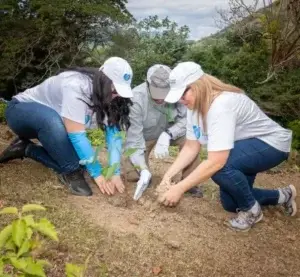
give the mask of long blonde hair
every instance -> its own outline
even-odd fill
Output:
[[[196,111],[198,115],[201,115],[203,124],[204,131],[207,132],[206,117],[209,109],[214,99],[224,91],[234,92],[239,93],[243,93],[243,90],[237,87],[223,82],[215,77],[208,74],[204,74],[201,78],[194,82],[189,86],[195,96],[195,103],[192,111]]]

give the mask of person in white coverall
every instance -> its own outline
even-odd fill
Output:
[[[148,159],[151,151],[154,147],[154,157],[162,159],[169,156],[169,146],[173,145],[177,146],[181,149],[185,142],[186,128],[186,107],[180,103],[168,104],[163,101],[168,93],[170,88],[168,79],[171,69],[167,66],[159,64],[155,64],[148,69],[147,74],[147,80],[133,89],[133,96],[132,100],[133,104],[130,111],[130,119],[131,125],[128,131],[125,145],[125,149],[134,148],[136,149],[135,153],[130,156],[130,161],[127,160],[127,172],[128,180],[134,181],[138,181],[136,191],[134,197],[135,200],[139,199],[144,191],[150,184],[152,173],[150,172]],[[182,178],[184,178],[198,166],[201,159],[197,156],[191,164],[182,170]],[[201,195],[201,190],[197,186],[188,191],[197,196]]]

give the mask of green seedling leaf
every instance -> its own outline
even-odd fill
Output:
[[[15,257],[10,257],[11,264],[17,269],[22,270],[24,273],[24,269],[26,268],[26,260],[23,258],[19,259]]]
[[[108,170],[108,167],[104,167],[102,170],[102,175],[106,178]]]
[[[48,267],[50,267],[52,264],[46,260],[37,260],[36,263],[37,264],[41,265],[43,268],[47,266]]]
[[[22,208],[22,212],[25,213],[23,212],[39,211],[46,211],[46,207],[45,209],[43,206],[35,204],[26,204],[28,205],[24,205]]]
[[[26,267],[24,268],[24,272],[31,275],[41,277],[46,277],[44,270],[42,265],[38,263],[35,263],[31,257],[29,257],[25,259],[26,263]]]
[[[126,132],[125,131],[121,131],[117,133],[113,136],[116,138],[120,137],[121,139],[122,137],[123,142],[126,138]]]
[[[1,258],[0,260],[0,276],[3,276],[4,264],[3,260]]]
[[[12,225],[9,225],[5,227],[0,233],[0,251],[1,249],[6,243],[11,236],[12,232]]]
[[[22,245],[19,249],[19,250],[17,254],[17,256],[18,258],[29,251],[30,247],[30,242],[27,240],[25,240]]]
[[[0,212],[0,216],[2,214],[18,214],[18,209],[14,207],[5,207],[7,208],[3,208]]]
[[[33,232],[31,228],[29,227],[27,227],[26,231],[26,235],[27,239],[31,239],[32,238]]]
[[[140,171],[141,169],[141,167],[136,165],[134,166],[133,166],[136,170]]]
[[[69,263],[66,263],[65,269],[67,277],[79,277],[83,276],[84,268],[85,267]]]
[[[16,246],[14,242],[13,241],[12,237],[10,237],[7,241],[5,245],[5,249],[8,250],[14,251],[15,253],[16,249]]]
[[[39,222],[35,224],[34,229],[38,230],[41,233],[46,236],[55,241],[58,241],[58,238],[57,233],[54,226],[48,219],[44,218],[41,218]]]
[[[26,224],[24,220],[22,219],[17,219],[19,220],[15,220],[12,225],[12,237],[15,244],[19,247],[21,246],[26,235]]]
[[[28,215],[21,218],[26,222],[27,227],[28,226],[34,226],[35,222],[34,223],[33,215]]]
[[[98,160],[99,153],[103,147],[103,145],[98,145],[100,146],[97,146],[93,160],[93,163],[96,163]]]
[[[17,257],[16,253],[11,251],[7,251],[6,254],[5,258],[8,259],[12,258],[16,258]]]
[[[106,179],[110,179],[114,174],[115,171],[118,165],[118,163],[114,163],[111,167],[109,167],[106,175]]]
[[[42,242],[38,239],[33,239],[35,240],[31,240],[31,248],[32,250],[40,248],[42,246]]]
[[[135,148],[130,148],[128,149],[124,152],[124,156],[127,157],[129,157],[136,152],[137,149]]]

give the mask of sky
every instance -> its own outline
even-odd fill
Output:
[[[190,29],[190,39],[197,40],[221,30],[216,27],[215,18],[218,16],[216,8],[224,8],[228,7],[228,0],[128,0],[127,8],[134,17],[139,20],[149,16],[150,15],[157,15],[161,18],[168,16],[170,20],[176,21],[180,25],[187,25]],[[251,2],[250,0],[246,1],[244,2]]]

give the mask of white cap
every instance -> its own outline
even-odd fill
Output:
[[[192,84],[194,82],[200,78],[204,75],[204,73],[200,65],[194,62],[181,62],[171,71],[169,79],[171,89],[165,99],[165,102],[171,103],[175,103],[179,101],[188,85]]]
[[[103,71],[103,72],[112,82],[117,92],[120,96],[125,98],[129,98],[133,97],[132,89],[131,88],[131,84],[133,75],[131,67],[127,61],[122,58],[118,57],[111,57],[106,60],[99,70]]]
[[[168,93],[170,89],[169,80],[169,75],[171,71],[171,69],[167,66],[160,64],[155,64],[148,69],[147,74],[147,80],[149,84],[149,88],[151,96],[154,99],[159,99],[164,100]]]

